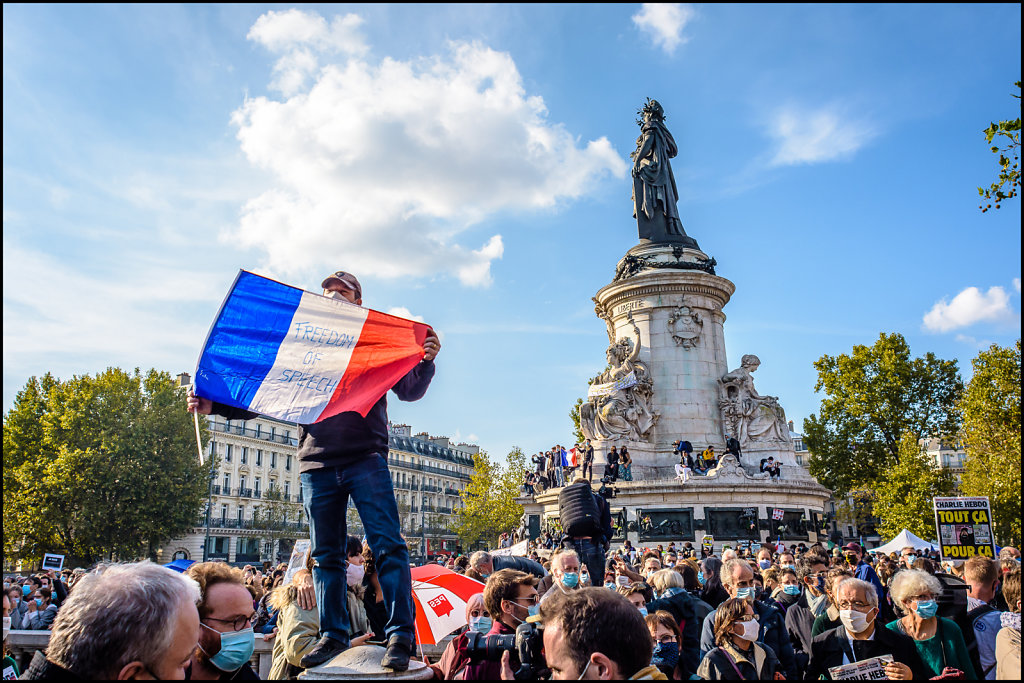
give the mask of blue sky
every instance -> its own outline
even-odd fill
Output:
[[[1020,336],[1020,201],[982,215],[976,188],[994,181],[998,168],[981,132],[991,121],[1020,115],[1012,84],[1020,78],[1020,5],[793,6],[729,5],[469,6],[459,5],[77,6],[4,5],[3,120],[4,411],[30,375],[95,373],[108,365],[192,371],[209,324],[239,267],[314,290],[325,274],[340,268],[360,274],[366,306],[419,316],[443,335],[437,375],[426,399],[412,405],[390,400],[391,419],[503,454],[517,444],[529,453],[570,439],[568,410],[604,362],[605,327],[593,314],[592,295],[612,278],[616,261],[637,240],[626,164],[637,134],[634,114],[648,95],[662,102],[681,152],[674,162],[684,226],[738,289],[725,310],[730,367],[746,352],[759,355],[758,391],[777,395],[796,424],[816,409],[814,360],[874,341],[882,331],[903,333],[914,351],[958,359],[965,373],[979,348]]]

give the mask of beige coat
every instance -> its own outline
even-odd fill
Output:
[[[996,642],[997,680],[1021,680],[1021,633],[1019,629],[1004,627],[998,632]]]
[[[319,638],[319,619],[317,609],[303,610],[298,605],[294,585],[276,589],[271,601],[273,606],[278,609],[278,633],[274,640],[270,680],[281,680],[290,678],[289,673],[290,665],[298,667],[302,657],[314,648]]]

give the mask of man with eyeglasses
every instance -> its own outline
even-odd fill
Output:
[[[749,563],[738,558],[733,558],[724,562],[720,571],[720,579],[730,598],[739,598],[749,600],[760,626],[757,640],[770,647],[779,659],[780,669],[790,681],[797,677],[795,655],[783,617],[777,609],[755,599],[754,573]],[[716,647],[714,635],[715,610],[709,613],[703,623],[701,639],[701,658]]]
[[[803,589],[800,599],[789,607],[785,616],[785,624],[795,651],[795,659],[798,670],[805,670],[810,657],[813,625],[815,619],[828,608],[828,599],[825,590],[825,580],[828,568],[828,558],[821,552],[810,551],[801,555],[797,562],[797,575]]]
[[[303,499],[309,522],[314,565],[313,576],[322,637],[313,649],[301,658],[301,666],[308,668],[323,664],[350,647],[347,599],[346,511],[350,497],[364,525],[368,542],[376,560],[377,574],[389,616],[385,631],[389,642],[380,666],[397,671],[407,671],[414,646],[414,614],[408,548],[401,534],[401,524],[387,460],[388,450],[387,396],[382,396],[364,417],[356,412],[345,412],[308,425],[299,425],[299,460]],[[401,401],[416,401],[425,394],[435,373],[434,359],[441,348],[437,335],[431,329],[423,344],[424,358],[391,388]],[[361,286],[354,274],[338,270],[322,281],[323,295],[361,307]],[[189,397],[189,410],[205,414],[214,412],[228,419],[253,419],[258,414],[214,403],[207,398]]]
[[[185,678],[191,680],[260,680],[249,664],[255,648],[255,635],[251,624],[254,614],[252,596],[245,587],[242,571],[221,562],[205,562],[191,565],[185,573],[199,584],[200,600],[197,606],[199,613],[199,641]]]
[[[484,606],[493,619],[492,625],[486,636],[514,634],[517,627],[529,617],[538,613],[539,605],[539,597],[537,589],[537,578],[530,574],[511,569],[503,569],[494,572],[488,579],[483,594]],[[502,671],[500,662],[481,661],[467,666],[464,680],[496,680],[501,678]],[[514,652],[509,665],[514,671],[521,665]]]
[[[838,585],[836,598],[841,620],[840,626],[821,634],[813,640],[811,656],[804,680],[817,680],[821,675],[830,678],[828,669],[884,655],[892,655],[893,661],[884,665],[885,674],[891,680],[928,679],[929,675],[920,659],[913,641],[909,637],[886,628],[878,628],[877,621],[879,614],[878,597],[871,583],[860,579],[848,578]]]

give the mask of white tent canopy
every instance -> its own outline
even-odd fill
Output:
[[[922,539],[905,529],[889,542],[877,548],[870,550],[873,553],[883,553],[887,554],[891,552],[899,553],[903,547],[911,546],[917,550],[931,550],[937,548],[937,544]]]

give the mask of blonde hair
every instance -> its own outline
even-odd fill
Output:
[[[648,578],[647,583],[659,593],[661,593],[671,587],[675,587],[684,588],[684,583],[682,575],[673,569],[669,568],[659,570],[655,572]]]

